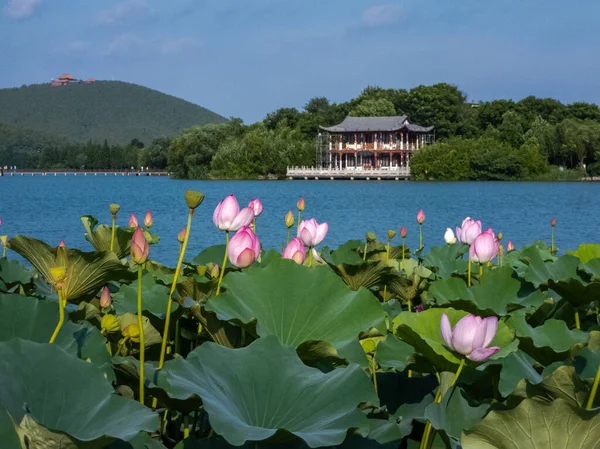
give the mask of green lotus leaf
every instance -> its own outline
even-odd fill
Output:
[[[199,253],[191,262],[196,265],[201,266],[211,263],[218,264],[220,268],[223,262],[225,250],[225,244],[219,244],[221,245],[216,245],[206,248]],[[228,260],[225,267],[232,268],[232,266]]]
[[[162,265],[154,261],[148,261],[144,267],[157,281],[166,286],[171,287],[172,283],[174,277],[175,269]]]
[[[84,252],[74,249],[66,248],[67,266],[63,290],[66,300],[72,301],[90,296],[95,296],[100,289],[110,281],[130,278],[131,274],[114,253],[106,252]],[[9,240],[8,245],[13,250],[29,261],[42,275],[48,281],[52,280],[50,269],[56,266],[55,258],[56,254],[56,249],[39,240],[19,235]]]
[[[144,346],[147,348],[153,345],[162,343],[162,336],[150,322],[149,318],[143,315],[142,319],[144,332],[145,342]],[[117,317],[122,331],[127,327],[132,324],[138,325],[137,315],[127,312]]]
[[[536,288],[542,285],[547,285],[549,280],[554,282],[574,280],[582,281],[577,272],[580,262],[577,257],[570,255],[565,255],[555,260],[544,260],[537,247],[530,247],[520,253],[520,260],[528,265],[523,274],[523,278],[533,284]]]
[[[359,240],[351,240],[339,246],[336,250],[332,250],[325,246],[321,251],[321,255],[324,260],[333,265],[343,264],[354,265],[359,265],[363,263],[363,261],[360,251],[364,248],[364,243]]]
[[[512,398],[532,398],[543,401],[555,399],[560,399],[566,401],[575,407],[584,407],[589,395],[589,386],[579,378],[573,366],[562,365],[557,367],[549,376],[545,377],[541,383],[534,385],[524,381],[520,383]]]
[[[410,364],[414,363],[415,349],[405,342],[392,335],[387,335],[384,341],[380,342],[377,346],[376,355],[376,360],[382,368],[390,368],[400,372],[404,371]]]
[[[5,283],[7,287],[12,285],[19,284],[25,285],[30,283],[32,279],[32,273],[16,260],[11,260],[4,258],[0,258],[0,279]]]
[[[591,275],[592,282],[593,281],[600,281],[600,258],[595,258],[586,262],[582,267],[584,271]]]
[[[6,409],[15,423],[23,424],[24,418],[28,417],[51,431],[63,432],[78,440],[87,442],[103,440],[107,437],[128,440],[141,431],[154,431],[157,426],[156,416],[151,410],[136,402],[116,395],[101,371],[94,365],[71,356],[57,345],[42,344],[16,338],[8,342],[0,342],[0,406]]]
[[[580,350],[575,357],[574,365],[579,376],[583,379],[587,379],[591,381],[596,376],[597,370],[600,365],[600,332],[596,331],[592,331],[590,334],[590,338],[587,346]]]
[[[16,338],[20,338],[40,343],[47,343],[52,335],[58,322],[59,315],[58,306],[56,302],[17,295],[0,294],[0,341],[8,341]],[[106,340],[99,331],[88,323],[81,325],[71,322],[67,316],[54,344],[61,347],[65,352],[75,357],[87,360],[96,365],[112,380],[114,376],[111,366],[111,358],[106,348]]]
[[[596,258],[600,258],[600,244],[580,244],[577,250],[573,251],[567,251],[567,254],[569,254],[579,258],[582,263],[587,264],[591,260]]]
[[[84,235],[86,239],[97,251],[104,252],[110,251],[111,238],[112,232],[112,226],[103,224],[98,226],[98,220],[93,216],[81,216],[80,219],[86,231]],[[113,251],[119,259],[127,257],[130,253],[131,241],[134,231],[134,229],[115,226],[115,237],[113,247]]]
[[[357,407],[362,402],[379,403],[368,378],[357,364],[325,373],[305,365],[298,358],[294,349],[283,345],[274,335],[257,340],[247,347],[240,349],[231,349],[209,342],[202,345],[191,352],[186,360],[173,360],[165,364],[167,391],[170,396],[179,399],[186,399],[194,395],[199,395],[209,416],[211,427],[231,444],[238,446],[248,441],[261,441],[272,437],[279,431],[289,432],[301,438],[311,447],[318,447],[339,444],[345,439],[348,429],[355,428],[364,434],[368,431],[368,421],[365,416]],[[226,408],[222,404],[236,404]]]
[[[142,278],[142,309],[151,313],[159,319],[164,320],[166,316],[166,310],[170,288],[156,282],[153,276],[149,273],[145,273]],[[134,282],[129,285],[122,285],[119,291],[113,297],[113,305],[118,316],[127,313],[137,314],[138,283]],[[175,302],[172,307],[172,313],[176,311],[180,306]]]
[[[515,391],[520,381],[525,379],[531,384],[537,384],[542,382],[543,378],[533,366],[537,362],[521,350],[510,354],[506,357],[488,362],[476,369],[483,370],[490,366],[499,365],[501,370],[499,377],[498,389],[501,395],[506,397]]]
[[[223,438],[215,436],[209,438],[197,439],[191,435],[190,437],[179,442],[174,449],[273,449],[306,449],[310,447],[302,440],[298,438],[290,441],[285,441],[284,443],[263,441],[258,445],[253,442],[248,442],[240,446],[235,446],[228,443]],[[334,446],[329,446],[325,449],[397,449],[397,442],[394,443],[380,444],[370,439],[362,438],[360,435],[350,434],[342,444]],[[154,449],[152,446],[147,449]]]
[[[393,323],[396,335],[429,359],[439,372],[446,371],[455,371],[461,359],[447,347],[441,335],[440,328],[441,316],[445,312],[453,328],[458,321],[468,313],[464,311],[456,310],[452,308],[432,308],[419,313],[403,312],[393,319]],[[502,349],[489,360],[499,359],[506,356],[517,349],[518,342],[514,340],[514,331],[506,326],[503,322],[499,320],[497,333],[489,346],[498,346]]]
[[[272,263],[264,268],[254,268],[228,274],[223,281],[226,292],[217,297],[211,298],[205,305],[206,310],[215,312],[220,320],[238,320],[244,323],[257,322],[256,326],[257,334],[261,337],[275,335],[286,345],[296,347],[305,342],[316,341],[324,341],[336,348],[342,357],[344,348],[358,339],[360,332],[366,332],[373,328],[378,329],[383,335],[386,331],[385,316],[378,300],[367,290],[352,291],[333,273],[326,269],[312,269],[298,265],[292,261],[283,259]]]
[[[351,264],[347,264],[329,265],[338,276],[349,286],[356,291],[362,288],[369,288],[379,285],[388,284],[390,280],[393,276],[391,267],[380,261],[368,261],[359,265]]]
[[[150,437],[150,435],[144,432],[141,432],[132,439],[128,441],[118,441],[111,444],[107,449],[166,449],[166,447],[159,441]]]
[[[491,411],[479,424],[462,434],[462,449],[524,449],[547,448],[590,449],[597,448],[600,437],[600,413],[582,410],[561,399],[557,399],[551,402],[525,399],[516,408],[502,411]]]
[[[3,449],[22,449],[22,446],[16,426],[6,409],[0,405],[0,440],[2,444]]]
[[[554,361],[563,360],[567,352],[577,344],[581,344],[587,342],[589,334],[575,329],[571,331],[563,320],[550,319],[546,321],[540,326],[534,328],[529,325],[522,314],[516,313],[509,318],[506,323],[510,328],[514,329],[521,342],[521,348],[536,360],[545,365]]]
[[[435,272],[438,277],[442,278],[446,278],[450,277],[454,274],[466,274],[468,266],[467,261],[462,260],[462,256],[468,251],[468,245],[458,244],[451,245],[445,245],[441,247],[432,247],[429,253],[424,256],[423,261],[423,265]]]

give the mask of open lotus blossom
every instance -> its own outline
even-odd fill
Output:
[[[100,305],[102,308],[106,308],[110,307],[111,303],[111,297],[110,292],[108,288],[108,286],[105,286],[102,291],[102,293],[100,299]]]
[[[507,244],[507,248],[506,246],[507,252],[510,252],[514,250],[515,249],[514,246],[513,242],[510,239]]]
[[[328,231],[328,224],[326,223],[319,224],[313,217],[309,220],[303,220],[300,224],[298,230],[298,236],[305,246],[311,248],[316,246],[323,241]]]
[[[140,265],[146,262],[149,256],[149,245],[147,241],[141,228],[137,227],[133,235],[131,243],[131,254],[132,260],[136,263]]]
[[[227,253],[230,263],[239,268],[245,268],[251,265],[260,255],[260,244],[259,240],[250,227],[245,226],[240,229],[231,239],[227,248]]]
[[[402,226],[400,229],[400,235],[402,238],[406,238],[407,234],[407,230],[405,226]]]
[[[490,357],[499,351],[500,347],[488,347],[492,341],[496,333],[498,324],[498,319],[494,316],[483,319],[480,317],[470,314],[460,319],[453,329],[446,314],[442,314],[440,326],[441,330],[441,334],[448,347],[454,351],[465,356],[472,361],[483,361]]]
[[[289,243],[284,250],[282,254],[282,258],[286,259],[290,259],[294,261],[298,264],[302,264],[306,257],[306,251],[305,247],[300,238],[296,237],[291,239]]]
[[[149,210],[148,210],[144,218],[144,225],[149,228],[153,225],[153,216],[151,211]]]
[[[475,238],[469,249],[469,258],[474,262],[481,263],[481,264],[489,262],[495,258],[498,254],[500,243],[496,237],[492,229],[490,228]]]
[[[451,228],[447,228],[447,229],[444,235],[445,242],[448,244],[452,244],[456,243],[457,240]]]
[[[133,212],[130,216],[129,221],[129,227],[132,228],[137,228],[138,226],[138,221],[134,213]]]
[[[470,245],[475,239],[482,231],[482,225],[480,220],[476,221],[467,216],[463,221],[461,227],[456,227],[456,237],[460,242],[465,243]]]
[[[238,202],[235,196],[232,193],[219,203],[213,214],[213,221],[219,230],[226,231],[237,231],[244,227],[248,226],[252,223],[254,216],[254,210],[249,207],[244,208],[240,210]]]
[[[255,217],[259,216],[262,212],[263,211],[263,207],[262,202],[258,199],[254,199],[252,200],[251,200],[248,206],[250,208],[254,211],[254,215]]]
[[[422,224],[425,220],[425,215],[423,211],[423,209],[420,209],[417,214],[417,215],[416,219],[418,224]]]

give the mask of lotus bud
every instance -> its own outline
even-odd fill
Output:
[[[220,269],[218,264],[214,264],[214,266],[212,267],[210,272],[211,278],[216,279],[218,278],[220,273]]]
[[[406,238],[407,234],[407,230],[405,226],[402,226],[400,230],[400,235],[402,238]]]
[[[185,200],[188,207],[192,210],[196,209],[203,201],[205,197],[205,196],[202,192],[191,190],[187,190],[185,193]]]
[[[68,258],[66,246],[63,240],[61,240],[57,248],[56,249],[55,266],[62,267],[66,267],[68,264]]]
[[[207,270],[206,266],[197,266],[196,269],[196,271],[199,275],[204,276],[206,274]]]
[[[100,306],[105,309],[106,308],[110,307],[112,300],[111,302],[111,297],[110,292],[108,288],[108,286],[105,286],[102,291],[102,293],[100,299]]]
[[[149,210],[148,210],[144,218],[144,225],[148,228],[150,228],[153,224],[153,216],[151,211]]]
[[[418,313],[423,312],[424,310],[424,306],[423,304],[419,304],[415,309],[415,312]]]
[[[390,241],[396,236],[396,232],[393,230],[388,230],[387,234],[388,236],[388,240]]]
[[[295,221],[294,216],[292,213],[292,211],[288,211],[288,212],[285,217],[285,223],[287,228],[291,228],[294,224]]]
[[[1,241],[3,246],[6,247],[7,245],[7,241],[8,237],[7,235],[4,235],[0,236],[0,241]]]
[[[306,255],[306,250],[300,238],[296,237],[291,239],[289,243],[284,250],[282,254],[282,258],[286,259],[290,259],[300,265],[304,262]]]
[[[320,224],[313,218],[309,220],[304,220],[300,223],[297,236],[299,237],[304,245],[310,248],[317,246],[325,237],[328,231],[328,223],[324,223]]]
[[[224,231],[237,231],[244,227],[248,227],[252,223],[254,216],[254,210],[248,207],[240,210],[238,202],[235,196],[231,194],[229,195],[217,205],[213,214],[213,222],[218,229]]]
[[[252,200],[251,200],[248,206],[250,208],[254,211],[254,216],[256,217],[262,214],[263,208],[262,202],[258,199],[254,199]]]
[[[480,234],[472,243],[469,250],[469,256],[472,261],[483,264],[492,261],[498,254],[499,246],[499,242],[495,236],[493,231],[491,228]]]
[[[303,197],[299,199],[297,203],[297,208],[300,212],[305,210],[305,201]]]
[[[114,315],[106,314],[102,317],[100,326],[103,332],[112,333],[116,333],[120,331],[120,325],[118,319]]]
[[[456,238],[451,228],[447,228],[447,229],[444,235],[445,242],[448,244],[452,244],[456,243]]]
[[[60,240],[58,247],[62,248],[66,248],[66,245],[64,240]]]
[[[514,245],[512,241],[510,239],[507,244],[507,248],[506,246],[507,252],[515,251],[514,250]]]
[[[179,243],[183,244],[185,239],[185,235],[187,230],[187,227],[184,227],[179,233],[177,237],[177,239],[179,242]]]
[[[122,334],[125,338],[129,338],[132,342],[137,343],[141,342],[140,341],[140,330],[138,325],[136,324],[129,324],[124,330],[123,328]]]
[[[129,221],[129,227],[132,228],[137,228],[138,226],[138,221],[134,213],[133,212],[130,216]]]
[[[470,217],[466,217],[463,221],[461,227],[456,227],[456,237],[458,241],[471,245],[475,239],[482,231],[482,224],[480,220],[474,221]]]
[[[112,216],[116,218],[116,216],[120,209],[120,205],[116,204],[110,204],[109,207]]]
[[[469,360],[476,361],[483,361],[490,357],[499,351],[499,347],[488,347],[492,341],[496,333],[498,324],[498,319],[494,316],[483,319],[480,317],[469,314],[462,318],[452,330],[447,314],[442,314],[440,326],[441,330],[441,334],[447,346],[452,350],[458,353],[466,356]]]
[[[149,256],[149,245],[147,241],[141,228],[137,227],[135,231],[132,238],[131,245],[131,254],[132,260],[136,263],[140,265],[145,263]]]
[[[556,225],[556,218],[552,217],[550,221],[551,227],[555,227]]]
[[[418,224],[422,224],[425,220],[425,215],[422,209],[421,208],[417,214],[417,215],[416,219]]]
[[[499,232],[496,237],[497,237],[498,241],[501,241],[503,237],[503,233],[501,232]]]
[[[376,242],[376,236],[374,232],[372,232],[370,231],[366,233],[366,240],[368,243],[372,243]]]
[[[227,253],[230,263],[238,268],[245,268],[251,265],[260,255],[260,243],[258,238],[254,233],[250,227],[242,227],[231,239],[227,248]]]

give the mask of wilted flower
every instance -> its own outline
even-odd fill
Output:
[[[321,243],[325,237],[328,231],[328,224],[324,223],[320,224],[313,218],[309,220],[303,220],[300,224],[298,230],[298,236],[306,247],[314,247]]]
[[[294,224],[294,214],[293,216],[291,209],[285,216],[285,223],[287,228],[291,228]]]
[[[304,211],[305,207],[305,201],[303,197],[299,199],[297,203],[297,209],[300,211]]]
[[[135,231],[132,238],[131,245],[131,254],[132,260],[136,263],[141,265],[146,262],[149,256],[149,245],[143,233],[142,229],[138,227]]]
[[[184,227],[179,233],[177,237],[178,241],[183,244],[185,239],[185,235],[186,233],[187,227]]]
[[[302,264],[304,262],[306,255],[306,250],[300,238],[296,237],[291,239],[289,243],[282,253],[282,258],[286,259],[290,259],[294,261],[298,264]]]
[[[405,226],[402,226],[400,230],[400,235],[402,238],[406,238],[407,234],[407,230]]]
[[[116,204],[110,204],[109,207],[110,211],[114,218],[116,216],[120,209],[120,205]]]
[[[478,236],[471,245],[469,251],[469,256],[472,261],[480,263],[486,263],[491,261],[497,256],[499,248],[499,242],[495,236],[493,230],[490,228]]]
[[[508,253],[514,250],[515,249],[512,240],[509,240],[506,247]]]
[[[151,211],[149,210],[148,210],[144,218],[144,225],[149,228],[153,225],[153,216]]]
[[[122,330],[122,334],[125,338],[129,338],[132,342],[137,343],[141,342],[140,341],[140,329],[138,325],[136,324],[130,324]]]
[[[554,227],[555,227],[556,223],[556,218],[552,217],[550,221],[551,226]]]
[[[120,331],[120,325],[118,320],[115,316],[110,314],[107,314],[102,317],[100,326],[103,331],[110,333],[116,333]]]
[[[111,297],[110,292],[107,285],[103,289],[100,299],[100,305],[102,308],[106,308],[110,307],[112,300],[111,302]]]
[[[263,206],[261,201],[258,198],[251,200],[248,206],[250,208],[254,211],[254,216],[256,217],[260,215],[261,214],[263,210]]]
[[[219,230],[226,231],[237,231],[244,227],[248,226],[252,223],[254,216],[254,210],[248,207],[240,210],[238,202],[235,196],[232,193],[219,203],[213,214],[213,221]]]
[[[239,268],[245,268],[251,265],[260,255],[260,243],[258,238],[254,233],[250,227],[244,226],[231,239],[227,248],[227,252],[229,260],[233,265]]]
[[[202,192],[191,190],[187,190],[185,193],[185,200],[188,207],[193,210],[194,209],[198,207],[203,201],[205,196]]]
[[[498,324],[498,319],[494,316],[483,319],[480,317],[469,314],[462,318],[452,330],[448,316],[444,313],[441,318],[441,334],[448,347],[454,351],[465,356],[472,361],[482,361],[490,357],[499,351],[500,347],[492,347],[488,348],[496,333]]]
[[[422,224],[425,220],[425,215],[422,209],[421,208],[417,214],[417,215],[416,219],[418,224]]]
[[[387,236],[388,234],[388,240],[390,240],[390,241],[395,237],[396,233],[394,230],[388,230]]]
[[[129,227],[132,228],[137,228],[138,226],[138,221],[134,213],[133,212],[130,216],[129,221]]]
[[[478,235],[482,233],[482,227],[480,219],[476,221],[471,219],[470,217],[466,217],[463,221],[461,227],[456,227],[456,237],[460,242],[465,243],[470,245]]]
[[[447,229],[444,235],[445,242],[448,244],[452,244],[456,243],[457,240],[451,228],[447,228]]]

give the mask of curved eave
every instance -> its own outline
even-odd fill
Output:
[[[336,133],[347,133],[370,132],[394,132],[406,129],[410,131],[421,132],[428,132],[432,131],[435,127],[434,126],[424,127],[412,124],[403,124],[403,125],[389,129],[371,129],[353,130],[349,130],[342,128],[336,126],[330,127],[319,126],[319,129],[324,131]]]

